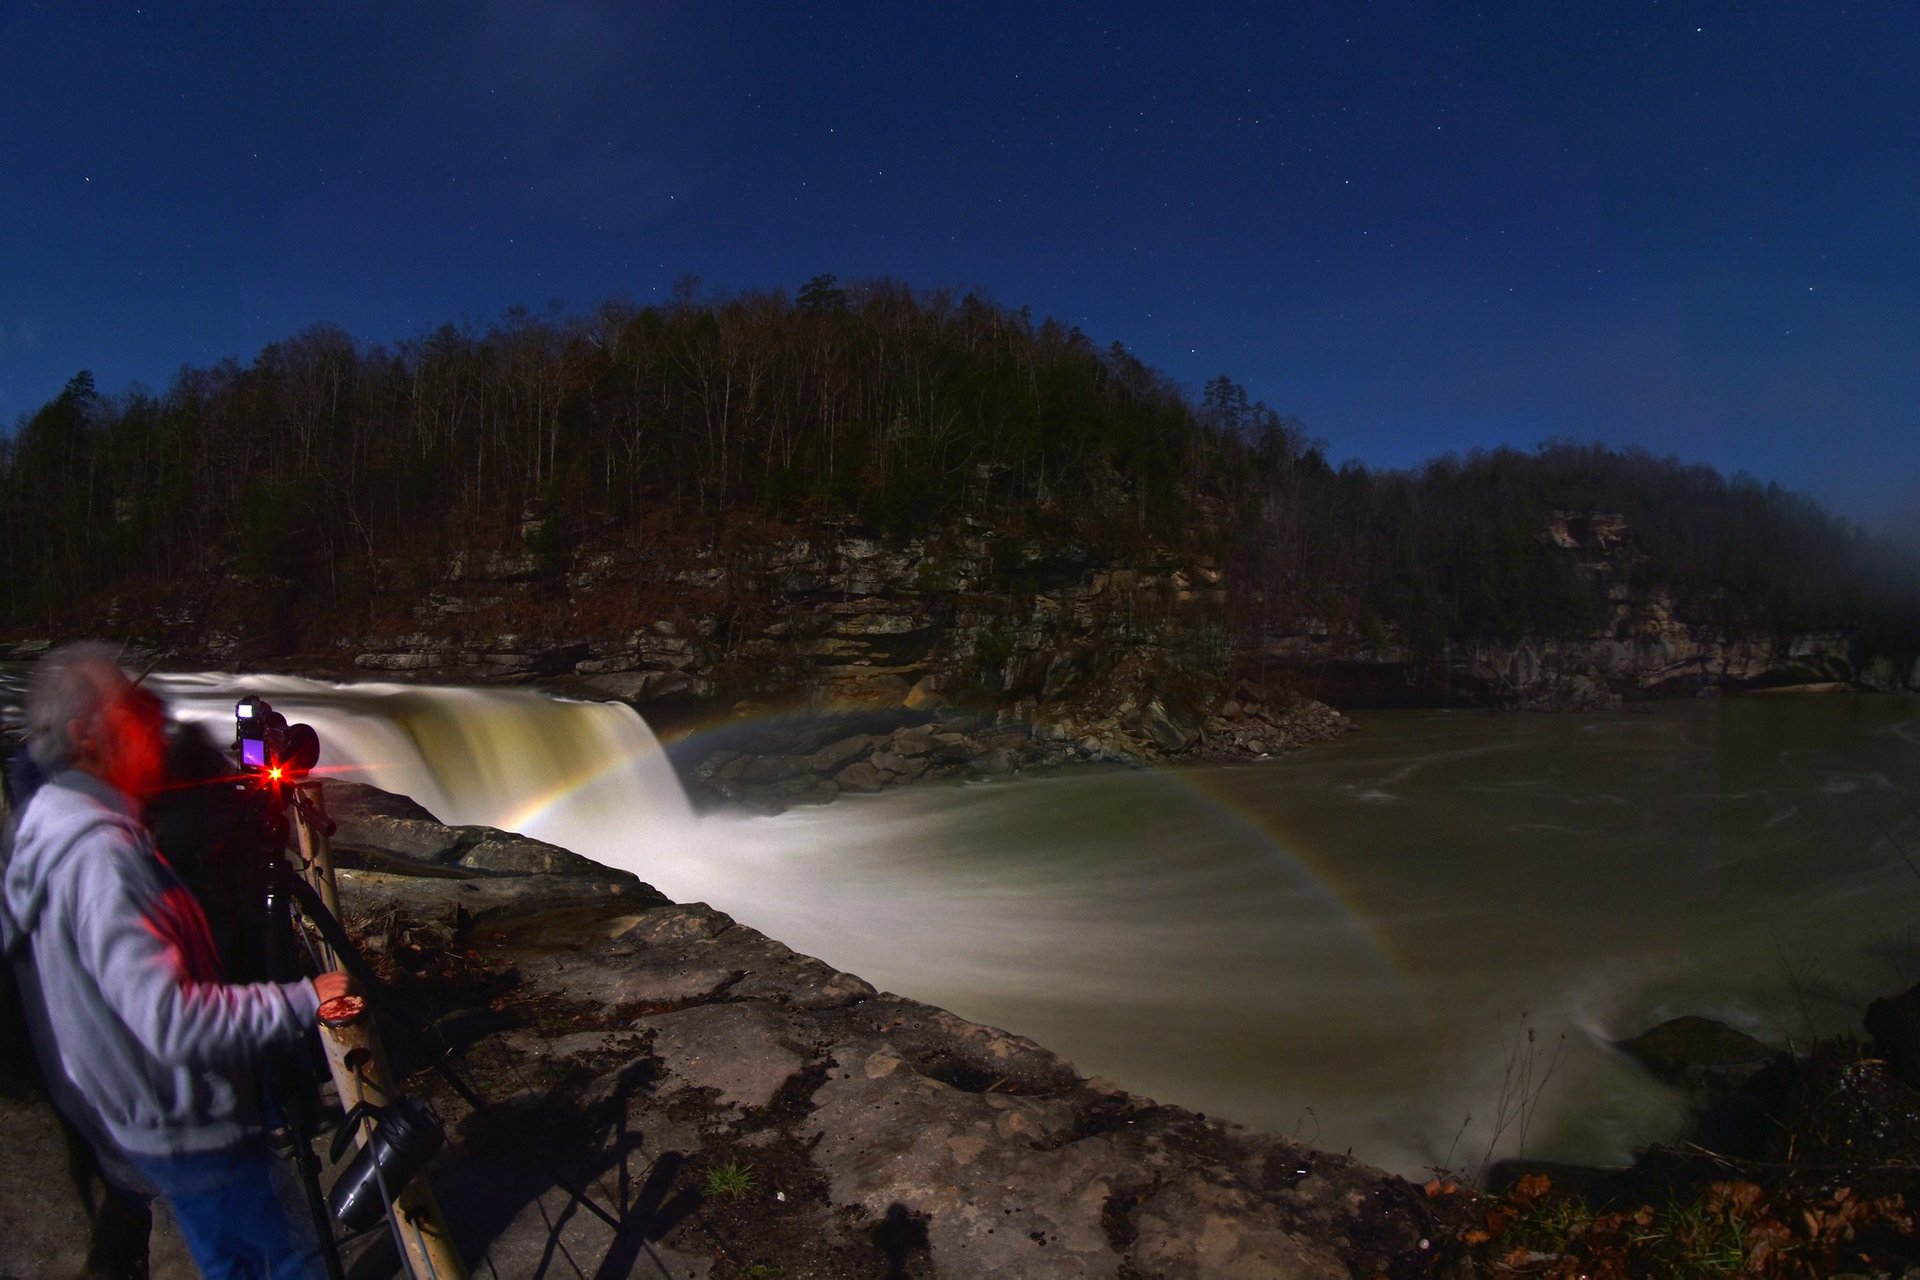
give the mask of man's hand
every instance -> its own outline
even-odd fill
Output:
[[[350,975],[343,971],[331,971],[317,976],[312,981],[319,1000],[323,1004],[330,1000],[354,994],[354,986]]]

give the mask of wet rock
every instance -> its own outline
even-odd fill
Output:
[[[1884,1055],[1893,1073],[1910,1086],[1920,1088],[1920,984],[1896,996],[1873,1000],[1866,1009],[1862,1023],[1879,1052]]]
[[[1726,1096],[1738,1091],[1754,1074],[1778,1058],[1781,1052],[1723,1023],[1690,1014],[1664,1022],[1637,1037],[1619,1043],[1620,1048],[1659,1079],[1709,1097]]]
[[[999,776],[1013,773],[1017,766],[1012,753],[1005,748],[996,746],[986,751],[974,763],[977,770],[982,774],[988,776]]]
[[[887,782],[877,767],[869,761],[858,761],[842,769],[834,778],[840,790],[855,793],[873,793],[884,789]]]
[[[927,763],[922,757],[905,758],[889,750],[877,750],[869,756],[867,763],[878,773],[887,778],[917,777],[927,769]]]
[[[334,841],[337,854],[344,856],[364,850],[375,850],[419,862],[442,865],[457,861],[468,838],[459,830],[431,820],[371,816],[356,820],[341,820]]]
[[[520,835],[477,826],[452,827],[438,822],[427,810],[410,800],[363,784],[329,781],[325,789],[325,808],[336,827],[331,841],[337,858],[347,866],[369,864],[355,861],[370,853],[378,859],[375,869],[396,870],[394,859],[481,871],[523,875],[571,873],[610,876],[618,874],[566,849]]]
[[[1155,699],[1131,713],[1124,722],[1130,733],[1145,738],[1161,751],[1171,755],[1187,750],[1194,738],[1195,731],[1176,722],[1159,700]]]
[[[831,775],[836,773],[848,764],[866,755],[872,748],[874,739],[867,734],[855,734],[840,739],[816,751],[807,758],[807,767],[816,774]]]
[[[597,873],[608,870],[588,859],[563,848],[525,837],[479,829],[483,834],[459,853],[458,865],[472,869],[519,874]],[[475,831],[464,827],[460,832]]]
[[[365,915],[401,911],[419,919],[435,921],[452,934],[485,924],[491,926],[521,917],[575,907],[640,906],[663,899],[654,889],[623,873],[588,876],[570,872],[553,875],[493,875],[475,870],[453,877],[342,867],[336,872],[340,887]]]
[[[442,665],[437,655],[425,653],[363,653],[355,657],[354,664],[364,670],[394,672],[423,672],[433,670]]]
[[[338,780],[327,780],[323,793],[327,815],[346,830],[351,823],[380,818],[437,822],[433,814],[410,798],[368,785]]]

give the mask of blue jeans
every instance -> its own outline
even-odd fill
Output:
[[[281,1198],[288,1169],[259,1139],[227,1151],[166,1157],[134,1156],[134,1164],[156,1185],[177,1216],[187,1247],[206,1280],[323,1280],[326,1274],[312,1226],[303,1215],[290,1215]]]

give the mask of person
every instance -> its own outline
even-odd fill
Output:
[[[194,1262],[209,1280],[243,1277],[312,1277],[324,1274],[312,1228],[285,1213],[278,1192],[284,1170],[266,1143],[255,1085],[263,1054],[297,1045],[315,1023],[318,1005],[351,989],[343,972],[292,982],[226,983],[201,907],[156,849],[139,815],[165,776],[164,707],[129,678],[108,646],[88,643],[60,648],[39,662],[31,676],[24,706],[28,749],[47,778],[21,811],[1,895],[10,950],[20,950],[32,968],[38,997],[30,1017],[48,1074],[81,1101],[104,1146],[127,1160],[171,1204]]]
[[[10,1095],[18,1087],[47,1096],[64,1141],[69,1182],[89,1223],[88,1248],[80,1275],[85,1280],[144,1280],[148,1276],[153,1190],[109,1144],[93,1120],[90,1109],[58,1072],[49,1073],[40,1062],[40,1045],[51,1038],[33,1031],[47,1023],[32,965],[16,953],[17,933],[11,929],[2,889],[0,892],[0,952],[0,1074]],[[24,748],[10,737],[4,742],[6,769],[0,780],[0,816],[0,887],[10,858],[18,812],[45,779]]]

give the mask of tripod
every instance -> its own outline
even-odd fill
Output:
[[[303,919],[320,937],[327,963],[344,966],[370,997],[379,997],[384,989],[341,925],[329,841],[332,825],[321,804],[319,784],[306,782],[296,788],[290,805],[301,871],[284,881]],[[322,1040],[343,1105],[354,1101],[390,1104],[398,1100],[371,1018],[362,1010],[345,1019],[331,1018],[322,1006]],[[414,1279],[465,1277],[467,1273],[454,1249],[425,1178],[415,1178],[388,1204],[389,1216]],[[621,1219],[596,1202],[582,1186],[553,1167],[544,1171],[582,1207],[619,1235],[640,1223]],[[487,1100],[442,1058],[433,1057],[431,1067],[477,1115],[499,1118]],[[396,1025],[418,1035],[403,1016]]]
[[[367,1156],[403,1261],[414,1280],[465,1280],[467,1275],[427,1179],[415,1173],[395,1192],[388,1187],[387,1165],[395,1158],[392,1146],[379,1146],[378,1117],[402,1101],[364,997],[348,996],[321,1006],[321,1044],[341,1103],[359,1146],[377,1145]],[[318,783],[277,783],[280,814],[290,815],[296,865],[279,864],[272,885],[285,894],[285,906],[296,907],[314,936],[310,941],[320,964],[329,970],[346,966],[370,989],[372,976],[339,925],[338,895],[329,842],[332,825],[325,815]],[[296,1129],[295,1152],[311,1209],[337,1269],[337,1247],[331,1243],[332,1217],[318,1190],[318,1160],[312,1149],[312,1131],[303,1135]],[[279,823],[280,848],[284,850],[288,823],[283,815]],[[291,941],[295,928],[289,916],[286,929],[274,931]]]
[[[294,1129],[294,1155],[333,1277],[341,1275],[332,1219],[368,1227],[385,1213],[403,1262],[414,1280],[464,1280],[467,1274],[421,1168],[443,1139],[436,1118],[400,1093],[393,1079],[367,1002],[387,994],[342,926],[330,842],[334,826],[324,811],[322,784],[306,778],[321,749],[311,726],[288,723],[262,699],[246,698],[236,708],[238,750],[245,779],[237,792],[256,808],[231,827],[256,833],[258,845],[233,871],[262,878],[250,901],[267,904],[266,959],[284,979],[297,976],[294,945],[303,942],[319,970],[347,970],[365,994],[327,1002],[320,1010],[321,1045],[346,1118],[333,1146],[336,1160],[349,1133],[363,1148],[325,1200],[320,1195],[313,1122]],[[478,1115],[492,1115],[492,1107],[447,1063],[436,1056],[432,1067]],[[570,1179],[550,1168],[554,1181],[617,1233],[629,1226],[598,1204]],[[406,1015],[388,1007],[401,1030],[412,1030]],[[317,1085],[294,1091],[311,1105]]]

